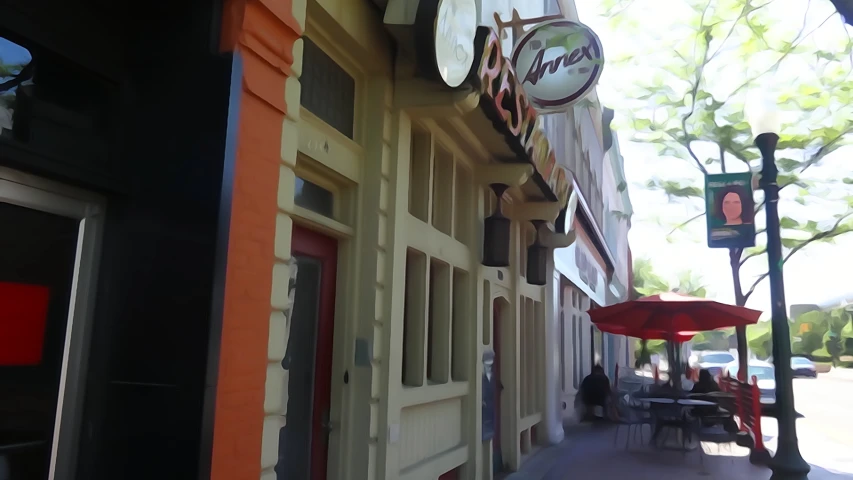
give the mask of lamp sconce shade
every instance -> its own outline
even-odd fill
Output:
[[[780,134],[780,122],[777,103],[768,98],[764,97],[761,97],[749,103],[745,111],[745,115],[750,126],[754,139],[763,134]]]
[[[527,254],[526,277],[528,284],[540,286],[546,285],[547,281],[547,261],[550,250],[547,246],[543,245],[540,241],[539,229],[544,222],[540,220],[535,220],[531,222],[535,229],[535,235],[533,243],[528,248]]]
[[[510,260],[511,220],[503,215],[502,210],[502,196],[509,186],[501,184],[491,184],[490,187],[495,194],[497,199],[495,210],[492,214],[484,220],[483,245],[483,258],[482,265],[492,267],[509,267]]]

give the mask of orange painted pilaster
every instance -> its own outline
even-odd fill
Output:
[[[242,87],[239,102],[239,125],[234,174],[218,379],[216,394],[211,480],[259,480],[261,473],[261,450],[264,414],[264,401],[272,284],[279,170],[282,160],[282,128],[286,114],[285,83],[291,72],[293,45],[301,35],[301,29],[292,14],[292,0],[229,0],[224,3],[221,46],[223,51],[233,51],[241,57],[243,66]]]

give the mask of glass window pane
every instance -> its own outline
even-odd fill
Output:
[[[302,207],[330,218],[334,218],[334,193],[300,177],[296,177],[295,188],[295,196],[294,201],[296,205]]]
[[[27,49],[4,38],[0,37],[0,137],[12,137],[14,122],[14,115],[19,97],[18,91],[20,87],[32,82],[32,56]]]
[[[300,80],[301,88],[301,104],[309,111],[349,138],[354,138],[355,88],[355,79],[349,74],[318,46],[307,37],[303,37],[303,72]]]

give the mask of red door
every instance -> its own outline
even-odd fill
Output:
[[[317,307],[312,309],[303,309],[304,312],[313,312],[312,318],[294,319],[294,322],[300,320],[314,320],[316,327],[313,331],[315,338],[312,358],[313,362],[313,388],[305,388],[301,394],[310,397],[305,399],[310,407],[310,478],[314,480],[326,480],[326,475],[329,435],[331,431],[330,421],[332,357],[334,326],[337,249],[337,240],[301,227],[294,226],[292,241],[292,253],[297,262],[298,269],[295,296],[302,298],[294,302],[295,306],[306,300]],[[309,339],[292,338],[296,341],[305,341]],[[296,393],[294,388],[288,388],[290,392]]]
[[[503,464],[501,444],[501,395],[503,388],[500,366],[501,364],[501,306],[499,300],[495,299],[493,303],[493,348],[495,355],[493,368],[494,376],[494,410],[495,414],[494,423],[493,452],[493,472],[499,472],[503,470]]]

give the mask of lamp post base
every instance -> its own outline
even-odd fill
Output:
[[[810,471],[810,466],[802,457],[796,445],[786,448],[779,444],[779,448],[771,461],[769,466],[773,473],[769,480],[808,480],[808,475]]]

